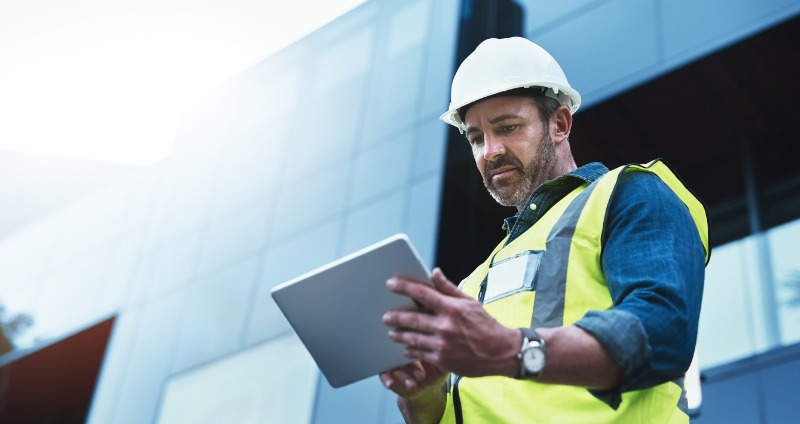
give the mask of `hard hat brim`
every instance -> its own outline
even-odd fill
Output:
[[[465,125],[461,120],[458,112],[462,107],[486,98],[492,96],[508,91],[520,88],[526,88],[539,87],[549,89],[548,92],[553,92],[557,95],[557,99],[574,114],[578,109],[581,103],[581,95],[575,90],[567,85],[555,83],[551,81],[545,82],[528,82],[519,84],[515,86],[509,86],[496,90],[490,90],[478,97],[471,99],[464,100],[456,104],[451,102],[447,111],[439,117],[440,120],[457,128],[463,133],[466,130]],[[561,93],[565,94],[562,97]]]

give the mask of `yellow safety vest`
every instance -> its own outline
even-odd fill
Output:
[[[538,276],[531,287],[484,299],[486,311],[501,324],[510,328],[567,326],[576,322],[589,311],[610,309],[613,304],[601,267],[601,236],[607,208],[620,174],[633,171],[651,172],[660,177],[686,205],[696,224],[698,233],[706,252],[706,263],[709,256],[707,219],[704,206],[663,162],[657,160],[643,165],[628,165],[612,170],[591,184],[585,183],[561,199],[529,229],[507,245],[505,238],[486,261],[459,285],[461,290],[477,299],[490,266],[521,254],[539,254]],[[667,382],[648,389],[623,393],[621,405],[616,411],[583,388],[563,385],[541,384],[534,381],[495,376],[476,378],[459,378],[456,391],[458,399],[454,405],[454,389],[450,386],[442,423],[456,422],[457,413],[467,423],[689,423],[689,418],[678,406],[683,388],[674,382]]]

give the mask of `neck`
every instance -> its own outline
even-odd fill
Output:
[[[516,206],[518,212],[522,211],[525,206],[532,195],[539,187],[547,182],[573,171],[578,168],[571,154],[568,157],[560,158],[552,169],[539,184],[535,184],[532,191],[526,196],[522,203]]]

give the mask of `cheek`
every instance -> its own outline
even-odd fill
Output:
[[[485,173],[486,165],[486,161],[483,157],[482,155],[477,155],[477,153],[474,157],[474,161],[478,170],[482,175]]]
[[[480,162],[485,162],[485,161],[482,148],[478,147],[472,147],[473,158],[477,165]]]
[[[473,157],[477,160],[478,158],[483,156],[483,152],[482,147],[475,145],[470,145],[473,155]]]
[[[532,133],[524,141],[515,145],[514,153],[518,159],[526,165],[536,158],[539,146],[544,141],[539,138],[540,134]]]

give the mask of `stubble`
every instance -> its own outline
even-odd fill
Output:
[[[555,147],[549,132],[545,132],[545,136],[540,142],[533,160],[525,166],[512,153],[506,153],[496,161],[488,162],[482,176],[484,185],[492,197],[501,205],[519,207],[524,204],[536,188],[547,180],[547,178],[555,167],[557,161]],[[520,171],[512,178],[495,182],[491,177],[491,170],[510,165]]]

